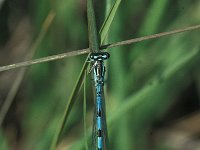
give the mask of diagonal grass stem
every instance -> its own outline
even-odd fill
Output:
[[[84,49],[76,50],[75,51],[59,54],[45,57],[32,60],[22,62],[9,65],[1,66],[0,68],[0,72],[4,71],[18,68],[23,67],[30,66],[36,64],[38,64],[46,62],[58,60],[70,57],[75,56],[86,54],[90,52],[89,48]],[[101,51],[103,49],[110,48],[127,45],[135,43],[140,42],[147,40],[154,39],[162,37],[179,33],[181,33],[195,30],[200,29],[200,24],[192,26],[190,26],[185,28],[174,30],[168,32],[164,32],[156,34],[145,36],[128,40],[123,41],[109,44],[104,45],[100,47]]]

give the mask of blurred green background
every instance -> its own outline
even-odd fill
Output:
[[[196,126],[200,121],[200,116],[193,119],[186,119],[198,115],[200,96],[200,65],[199,40],[200,30],[188,32],[120,47],[109,49],[111,56],[107,62],[106,93],[107,114],[110,150],[177,150],[185,148],[189,150],[195,149],[195,144],[199,144],[200,129]],[[71,51],[88,47],[87,21],[86,0],[59,0],[55,1],[43,0],[2,0],[0,4],[0,66],[23,61],[28,59],[27,55],[37,58]],[[77,56],[61,60],[31,66],[27,69],[22,81],[0,129],[0,150],[47,150],[50,146],[66,104],[78,77],[86,56]],[[123,0],[110,29],[106,44],[110,43],[185,27],[200,23],[200,0],[186,0],[182,1],[176,0]],[[83,93],[82,91],[73,107],[58,144],[57,150],[84,150],[83,103]],[[1,109],[18,73],[18,69],[0,73],[0,105]],[[115,0],[95,0],[95,7],[99,29]],[[90,75],[87,79],[87,121],[88,132],[91,128],[93,117],[93,98]],[[45,19],[51,11],[56,14],[51,23],[43,25]],[[183,137],[188,137],[185,143]],[[188,143],[192,146],[183,146]],[[89,146],[92,140],[88,140]]]

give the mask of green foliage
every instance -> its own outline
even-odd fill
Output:
[[[4,150],[8,150],[8,148],[7,144],[8,144],[5,136],[2,132],[1,130],[0,132],[0,149]]]
[[[165,37],[158,39],[139,43],[129,46],[119,47],[108,50],[112,56],[108,62],[106,84],[107,88],[106,97],[109,139],[111,149],[116,150],[148,150],[149,142],[148,136],[155,122],[161,120],[168,110],[171,104],[175,102],[182,91],[188,87],[193,79],[200,90],[200,72],[198,66],[200,53],[199,46],[199,31],[195,31]],[[57,143],[57,149],[62,149],[79,150],[83,149],[91,134],[93,109],[93,96],[91,85],[84,85],[84,94],[81,93],[81,89],[85,75],[85,71],[88,65],[87,58],[78,57],[65,60],[32,66],[26,79],[27,91],[26,105],[24,106],[25,114],[22,118],[23,137],[21,149],[36,149],[38,150],[55,149]],[[178,1],[160,0],[151,1],[145,0],[133,0],[129,1],[113,0],[106,0],[104,8],[107,10],[98,10],[97,18],[102,18],[105,13],[109,16],[102,25],[97,24],[97,26],[102,26],[99,35],[101,39],[100,43],[108,43],[133,38],[184,27],[200,22],[200,2],[196,0],[192,1],[187,0],[180,3]],[[85,47],[88,45],[87,24],[85,12],[86,12],[86,5],[81,5],[82,1],[70,0],[50,1],[44,0],[30,1],[34,29],[33,38],[40,31],[42,24],[51,8],[55,11],[56,17],[52,27],[37,48],[36,58],[68,51],[74,49]],[[7,149],[7,137],[0,131],[0,149]],[[160,145],[154,146],[158,150],[165,149],[161,142]],[[92,31],[97,30],[94,24]],[[86,111],[86,97],[87,99],[87,114]],[[95,10],[101,8],[95,6]],[[88,127],[86,132],[86,123]],[[82,122],[84,117],[84,125]]]

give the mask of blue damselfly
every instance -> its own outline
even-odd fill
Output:
[[[110,55],[106,52],[100,52],[96,53],[91,53],[90,58],[91,63],[92,61],[92,67],[91,69],[93,73],[94,82],[95,92],[95,104],[94,119],[93,132],[92,139],[93,137],[92,146],[92,150],[106,150],[107,148],[108,143],[107,131],[106,118],[105,107],[104,88],[104,81],[105,71],[104,60],[108,59]]]

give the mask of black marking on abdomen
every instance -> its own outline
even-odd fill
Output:
[[[102,112],[100,108],[97,112],[97,117],[102,117]]]
[[[102,134],[102,130],[99,129],[97,132],[97,137],[103,137]]]

